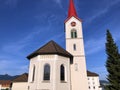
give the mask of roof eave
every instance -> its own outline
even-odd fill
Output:
[[[83,22],[83,20],[75,16],[71,16],[71,17],[69,17],[63,22],[65,23],[72,17],[74,17],[75,18],[81,22]]]
[[[38,53],[31,55],[27,56],[27,59],[31,60],[30,59],[35,57],[39,55],[51,55],[55,54],[66,57],[71,58],[73,58],[73,55],[69,54],[71,55],[67,55],[60,53]]]

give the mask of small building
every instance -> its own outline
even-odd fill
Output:
[[[1,83],[0,85],[0,90],[1,90]]]
[[[4,90],[8,89],[9,90],[11,85],[11,81],[9,80],[0,80],[0,90]]]
[[[28,79],[28,75],[29,74],[25,73],[21,75],[16,78],[12,81],[12,90],[28,90],[28,82],[27,84]]]
[[[88,85],[88,90],[102,90],[102,89],[100,85],[99,79],[99,75],[95,73],[88,71],[87,71]]]

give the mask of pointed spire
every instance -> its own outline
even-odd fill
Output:
[[[78,18],[74,4],[73,0],[69,0],[69,5],[68,16],[66,20],[65,19],[65,23],[73,16],[74,17],[80,21],[82,22],[83,21],[79,18]]]
[[[78,17],[77,16],[77,15],[74,4],[73,0],[70,0],[69,4],[68,17],[68,18],[72,16]]]

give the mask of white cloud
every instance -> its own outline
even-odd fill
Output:
[[[120,3],[120,0],[115,0],[111,2],[111,4],[109,4],[109,6],[106,7],[107,7],[101,10],[98,10],[99,12],[96,12],[93,16],[90,17],[90,18],[86,19],[87,20],[86,23],[89,23],[96,19],[96,18],[100,17],[105,14],[110,10],[111,7],[115,6],[116,4]],[[109,3],[110,3],[110,2]]]
[[[0,0],[1,1],[0,5],[1,3],[4,4],[5,7],[6,5],[13,8],[17,6],[17,4],[22,0]]]
[[[115,43],[116,42],[120,41],[120,34],[117,30],[116,33],[114,30],[112,34],[114,41],[115,39]],[[118,29],[119,29],[119,28],[118,27]]]
[[[62,3],[61,2],[63,1],[59,0],[54,0],[54,2],[60,6],[62,9]]]
[[[106,72],[106,70],[105,66],[102,66],[98,67],[93,67],[92,66],[91,71],[93,71],[97,72],[102,73]]]
[[[92,39],[94,38],[88,40],[85,42],[85,46],[86,54],[89,55],[96,53],[103,50],[105,51],[105,50],[106,36],[102,36],[101,38],[96,38]],[[120,33],[118,33],[117,27],[115,32],[115,30],[111,31],[110,31],[115,42],[119,42],[120,38]]]
[[[100,77],[100,80],[106,80],[107,71],[105,67],[106,66],[102,66],[98,67],[94,67],[90,68],[90,71],[93,72],[98,73]]]
[[[85,44],[86,53],[87,55],[92,54],[98,52],[103,49],[104,49],[105,45],[105,38],[102,38],[98,39],[92,39],[88,40]]]
[[[0,74],[8,74],[12,75],[21,74],[25,72],[28,72],[28,64],[19,64],[22,62],[18,62],[21,60],[13,60],[15,61],[8,59],[0,59]]]
[[[39,30],[35,30],[35,32],[32,32],[28,34],[28,35],[24,37],[20,40],[12,42],[7,44],[2,47],[2,50],[5,52],[11,53],[11,52],[15,53],[19,53],[20,51],[20,50],[24,49],[27,45],[29,45],[32,39],[36,37],[35,36],[40,34],[41,31],[38,29]]]
[[[6,66],[10,65],[10,62],[6,60],[0,60],[0,69],[2,69],[6,68]]]

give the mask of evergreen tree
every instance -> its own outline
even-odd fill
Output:
[[[116,44],[113,39],[111,33],[110,34],[109,30],[107,30],[107,34],[105,35],[107,35],[106,40],[107,40],[106,45],[106,51],[107,57],[106,66],[108,73],[108,77],[107,78],[110,84],[105,87],[106,89],[107,90],[120,90],[120,56],[118,48],[116,45]]]

